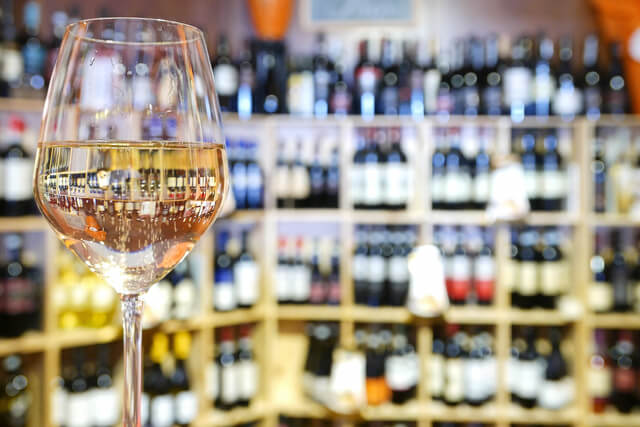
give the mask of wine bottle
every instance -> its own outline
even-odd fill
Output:
[[[573,385],[569,376],[567,363],[561,351],[560,347],[562,335],[560,329],[553,328],[549,331],[552,348],[551,352],[546,359],[546,364],[545,375],[539,395],[538,402],[541,407],[547,409],[558,410],[566,407],[573,401]]]
[[[214,276],[214,308],[218,311],[229,311],[237,308],[237,298],[234,285],[232,258],[228,252],[229,234],[227,231],[222,231],[217,235],[216,250],[216,262]]]
[[[424,81],[423,68],[417,64],[417,43],[414,41],[403,40],[402,59],[399,68],[399,114],[404,115],[411,115],[414,117],[422,117],[425,113],[425,99],[422,86]]]
[[[438,67],[437,57],[437,46],[434,39],[431,39],[427,47],[424,51],[426,54],[423,70],[423,83],[424,105],[424,113],[430,115],[436,114],[438,106],[438,94],[442,76],[441,71]]]
[[[405,306],[407,298],[409,283],[408,256],[412,249],[409,242],[411,231],[398,228],[390,230],[389,235],[392,251],[387,260],[387,265],[386,269],[389,283],[388,285],[389,301],[390,306]]]
[[[624,252],[624,244],[622,235],[620,230],[613,230],[611,234],[611,242],[614,252],[612,260],[607,268],[608,272],[607,274],[613,289],[613,307],[614,311],[626,311],[630,309],[631,305],[631,287],[629,281],[630,274]]]
[[[542,157],[541,186],[541,209],[547,211],[554,211],[561,210],[564,206],[567,194],[567,179],[561,155],[558,152],[558,141],[557,136],[554,131],[547,131],[544,136],[544,153]]]
[[[559,298],[568,291],[569,279],[569,270],[567,260],[565,259],[560,247],[560,236],[558,230],[553,228],[549,228],[544,231],[542,236],[543,248],[540,252],[542,260],[540,268],[540,289],[541,295],[538,299],[538,303],[542,308],[551,309],[555,308]]]
[[[582,94],[578,86],[578,80],[573,71],[573,40],[569,37],[562,37],[559,42],[559,51],[558,55],[559,59],[558,72],[558,87],[553,102],[553,109],[554,113],[561,116],[566,119],[573,119],[582,109],[583,101]]]
[[[539,358],[540,357],[535,345],[536,332],[534,328],[530,327],[526,327],[523,331],[523,335],[526,341],[526,347],[519,355],[518,371],[519,375],[517,391],[518,397],[518,403],[525,408],[531,408],[535,406],[538,398],[543,379],[543,374]]]
[[[292,273],[293,253],[294,249],[292,240],[281,236],[278,242],[278,260],[275,279],[276,283],[276,294],[278,303],[282,304],[292,302],[292,288],[293,280]]]
[[[220,106],[221,110],[225,112],[232,112],[237,111],[237,107],[236,103],[237,99],[238,83],[238,71],[231,57],[231,50],[229,42],[225,34],[221,34],[218,38],[216,49],[216,56],[213,67],[214,78]]]
[[[552,39],[542,33],[537,39],[537,57],[534,65],[533,78],[533,97],[534,99],[532,111],[526,111],[527,114],[545,117],[551,115],[551,107],[556,87],[556,83],[553,69],[551,63],[554,53],[554,44]]]
[[[0,76],[0,96],[6,97],[13,96],[13,88],[19,84],[22,78],[24,66],[23,61],[23,57],[20,51],[16,40],[17,32],[14,13],[14,2],[10,0],[4,0],[2,6],[2,41],[3,59]]]
[[[444,209],[447,207],[445,199],[446,195],[446,165],[447,149],[446,145],[447,141],[444,129],[436,130],[435,141],[435,148],[432,155],[431,186],[431,203],[432,209]]]
[[[167,335],[160,333],[154,333],[152,340],[152,344],[150,352],[150,357],[152,364],[147,378],[150,383],[149,404],[149,418],[150,422],[153,427],[169,427],[173,425],[175,419],[174,402],[171,392],[171,383],[170,379],[163,370],[163,366],[168,356],[169,348],[169,343]]]
[[[602,136],[598,131],[594,144],[595,153],[591,163],[591,171],[593,179],[594,193],[594,206],[593,208],[596,213],[605,213],[607,206],[607,189],[608,173],[606,161],[604,157],[605,151]]]
[[[470,204],[470,208],[483,210],[486,208],[490,194],[491,168],[491,162],[490,155],[488,151],[488,142],[486,132],[483,132],[480,136],[475,153],[474,159],[471,162],[472,190],[472,200]]]
[[[325,192],[323,206],[330,208],[338,208],[339,202],[340,172],[340,157],[338,148],[336,144],[332,144],[325,148],[329,160],[325,174]]]
[[[325,179],[325,175],[326,163],[323,157],[323,147],[319,144],[316,143],[312,161],[308,166],[308,171],[310,186],[310,190],[309,195],[304,206],[311,208],[315,208],[324,207]]]
[[[311,195],[311,185],[309,171],[313,158],[313,152],[314,144],[308,137],[307,139],[298,141],[296,154],[293,161],[291,169],[291,182],[288,184],[291,185],[291,195],[293,199],[294,208],[305,208]]]
[[[183,331],[175,334],[173,338],[174,348],[175,366],[174,371],[171,377],[171,386],[175,410],[175,424],[181,427],[189,426],[193,422],[197,416],[198,410],[198,402],[196,394],[191,389],[191,384],[186,364],[191,350],[191,335],[187,332]]]
[[[395,325],[393,332],[393,341],[391,354],[385,359],[385,377],[391,391],[391,401],[395,404],[404,404],[414,397],[419,376],[418,360],[417,355],[413,346],[409,341],[407,334],[408,332],[406,326],[402,325]]]
[[[19,42],[21,46],[24,68],[24,73],[21,81],[18,87],[15,87],[12,96],[27,98],[37,98],[41,99],[44,95],[45,88],[44,69],[46,58],[46,54],[45,45],[40,36],[41,12],[40,4],[35,1],[28,1],[23,8],[23,14],[24,32],[21,34]]]
[[[365,205],[366,176],[365,175],[365,160],[367,149],[367,141],[368,133],[361,129],[357,134],[356,139],[356,145],[350,170],[350,193],[352,204],[355,209],[363,209]]]
[[[256,76],[255,75],[255,59],[249,42],[246,40],[238,64],[238,84],[236,104],[239,117],[244,118],[249,118],[256,108],[255,91]]]
[[[308,240],[299,235],[295,242],[295,256],[290,270],[292,283],[291,282],[292,296],[291,300],[293,303],[300,304],[305,303],[309,301],[311,290],[311,270],[308,262],[310,254]]]
[[[233,329],[229,327],[220,328],[219,349],[217,360],[220,384],[219,389],[219,396],[215,404],[217,408],[224,410],[232,409],[237,403],[239,398],[239,388],[237,363],[235,349]]]
[[[382,77],[380,83],[379,95],[376,99],[376,113],[384,115],[397,115],[399,112],[399,68],[396,57],[396,45],[391,39],[383,39],[381,43],[381,55],[380,68],[382,71]]]
[[[452,53],[448,50],[444,49],[439,52],[437,66],[440,77],[437,91],[436,114],[443,117],[447,117],[455,112],[455,98],[453,89],[450,82],[452,76],[454,72],[453,67],[453,62]]]
[[[386,159],[380,148],[380,144],[385,142],[386,138],[386,134],[382,128],[376,131],[372,131],[377,139],[370,139],[367,143],[367,148],[365,152],[363,160],[364,190],[363,204],[366,209],[379,209],[383,206],[385,187],[385,165]]]
[[[536,151],[536,142],[533,132],[525,131],[513,139],[520,139],[520,159],[524,170],[525,188],[531,210],[536,210],[540,209],[540,204],[541,190],[539,181],[538,164],[539,163]]]
[[[502,77],[499,67],[500,63],[498,38],[496,34],[491,34],[486,38],[485,45],[485,65],[480,77],[481,93],[481,113],[493,116],[502,114]]]
[[[248,308],[254,305],[257,301],[260,295],[259,272],[259,268],[258,264],[251,253],[249,245],[249,230],[243,230],[242,235],[242,252],[234,264],[233,269],[233,278],[237,301],[238,306],[244,308]]]
[[[67,423],[68,427],[87,427],[91,426],[92,418],[92,403],[88,380],[85,375],[84,368],[85,354],[83,349],[79,348],[74,350],[74,368],[73,373],[70,379],[69,392],[67,402]]]
[[[589,308],[596,312],[606,312],[611,311],[613,307],[614,296],[612,285],[608,280],[607,264],[605,257],[611,250],[605,247],[604,236],[602,231],[596,231],[595,253],[590,260],[590,267],[592,275],[592,282],[588,294]]]
[[[391,390],[385,378],[385,350],[380,331],[372,327],[367,336],[366,367],[366,388],[367,404],[374,406],[380,405],[389,401],[391,397]]]
[[[120,418],[120,397],[115,388],[112,371],[110,365],[110,351],[109,344],[102,344],[98,350],[98,359],[95,372],[95,383],[91,385],[95,388],[91,392],[92,408],[91,413],[93,418],[92,427],[110,427],[116,424]]]
[[[505,71],[503,77],[503,93],[505,108],[507,113],[513,121],[518,122],[523,121],[525,114],[525,108],[531,101],[531,87],[533,75],[530,66],[527,62],[527,56],[530,52],[530,48],[531,40],[522,36],[512,44],[511,53],[511,62],[509,66]]]
[[[340,116],[346,115],[352,112],[352,101],[353,99],[350,87],[345,79],[345,68],[343,64],[337,63],[335,68],[336,80],[331,89],[330,102],[330,112],[335,115]]]
[[[173,308],[172,310],[174,318],[183,320],[193,316],[199,308],[198,299],[198,288],[192,277],[190,269],[189,262],[186,260],[179,263],[170,275],[170,279],[173,286],[173,296],[172,294]]]
[[[0,421],[5,425],[9,427],[23,427],[27,426],[28,419],[32,401],[28,378],[23,371],[22,360],[19,355],[10,355],[3,360],[4,376],[2,383],[2,387],[3,407],[0,411]]]
[[[397,128],[392,128],[389,132],[390,148],[386,155],[386,162],[384,165],[384,181],[385,185],[384,192],[384,207],[387,209],[399,210],[406,209],[410,198],[411,192],[410,167],[401,146],[401,131]]]
[[[27,215],[35,213],[35,205],[33,201],[33,192],[31,184],[33,172],[33,160],[22,146],[22,140],[25,129],[25,123],[19,116],[12,116],[9,120],[8,130],[6,135],[8,146],[3,155],[4,161],[3,175],[2,184],[4,187],[3,193],[5,202],[4,207],[4,216],[18,216]]]
[[[367,264],[368,286],[367,305],[374,307],[378,307],[385,304],[386,261],[383,254],[384,234],[383,230],[379,227],[375,227],[370,230],[368,237],[368,251]]]
[[[453,114],[457,114],[460,115],[464,113],[464,76],[466,72],[464,60],[465,50],[465,43],[463,39],[458,39],[453,42],[453,46],[451,58],[451,70],[448,76],[449,78],[449,85],[453,102]]]
[[[484,67],[485,56],[484,49],[484,45],[481,40],[474,37],[472,37],[467,40],[464,59],[464,73],[463,77],[464,81],[463,94],[463,114],[469,116],[477,116],[480,112],[480,96],[481,92],[480,85],[480,79],[481,73]]]
[[[593,34],[589,34],[584,38],[583,60],[582,89],[584,96],[584,104],[583,113],[590,119],[595,120],[599,118],[603,112],[604,105],[602,92],[603,84],[603,76],[598,63],[599,57],[599,41],[597,35]]]
[[[637,363],[634,353],[634,346],[632,332],[627,330],[618,331],[617,341],[611,352],[613,367],[613,390],[611,396],[611,402],[617,410],[623,413],[628,413],[633,409],[636,404],[636,399],[635,394],[637,383]]]
[[[443,393],[444,402],[448,405],[456,405],[462,402],[464,398],[464,362],[462,358],[462,349],[460,343],[462,336],[458,334],[459,329],[458,325],[450,325],[447,325],[447,341],[445,351],[445,385]]]
[[[339,305],[341,300],[341,293],[340,266],[340,262],[341,254],[340,256],[341,247],[337,239],[333,243],[333,247],[330,259],[330,272],[328,277],[327,290],[327,304],[332,305]]]
[[[247,198],[246,209],[262,209],[264,206],[264,178],[262,170],[258,160],[258,147],[256,143],[246,143],[245,147],[246,175],[246,196]]]
[[[313,59],[314,102],[314,115],[318,117],[326,117],[329,112],[330,93],[332,85],[336,82],[336,75],[334,65],[328,54],[328,45],[324,33],[318,33],[316,41],[315,53]]]
[[[355,230],[355,247],[352,260],[352,266],[351,271],[354,284],[354,300],[355,304],[367,304],[369,297],[369,283],[368,279],[369,275],[368,244],[368,232],[364,227],[360,226]]]
[[[376,96],[380,80],[382,76],[383,72],[376,64],[369,59],[369,48],[368,41],[362,40],[359,45],[359,59],[354,71],[355,92],[356,96],[354,112],[365,117],[370,117],[374,115],[376,110]]]
[[[490,305],[493,301],[495,290],[495,262],[492,248],[489,243],[489,233],[485,231],[485,235],[481,237],[481,246],[480,250],[473,259],[473,287],[478,304],[483,305]]]
[[[445,165],[445,200],[447,209],[459,210],[466,209],[471,201],[472,193],[472,186],[470,166],[468,160],[461,150],[461,139],[459,129],[452,129],[450,137],[450,148],[446,156]]]
[[[450,280],[448,288],[449,299],[452,304],[457,305],[462,305],[466,304],[471,291],[472,273],[472,263],[465,247],[465,235],[460,229],[456,234],[456,239],[455,248],[451,258],[450,271]]]
[[[539,234],[535,229],[526,229],[520,232],[518,253],[519,257],[519,281],[515,290],[517,294],[515,300],[518,307],[527,309],[535,307],[536,301],[536,297],[539,292],[540,275],[539,262],[541,256],[538,247]]]
[[[251,335],[251,327],[248,325],[240,325],[239,330],[237,361],[238,391],[238,405],[243,406],[248,406],[257,393],[258,383],[259,378],[258,365],[254,359],[252,338]]]
[[[445,385],[445,342],[439,335],[435,335],[432,344],[432,354],[428,361],[429,371],[429,388],[432,399],[436,401],[442,401],[443,397]]]
[[[625,114],[629,112],[629,96],[625,76],[623,72],[622,61],[622,45],[618,42],[612,42],[609,46],[609,68],[604,86],[605,111],[609,114]]]
[[[607,406],[612,389],[612,375],[611,362],[607,353],[607,338],[605,330],[595,330],[591,347],[591,355],[589,359],[588,382],[588,388],[591,401],[591,408],[594,413],[600,413],[604,412]]]

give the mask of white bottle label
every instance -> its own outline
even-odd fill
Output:
[[[4,196],[7,201],[19,201],[30,200],[33,196],[32,182],[33,176],[33,160],[26,158],[13,158],[5,160],[4,177]]]
[[[446,173],[445,184],[445,200],[451,203],[470,201],[472,194],[472,185],[471,176],[467,173],[459,171],[454,171]]]
[[[541,282],[540,285],[543,295],[556,296],[563,294],[568,290],[569,282],[569,267],[567,261],[563,260],[555,261],[543,262],[540,269],[540,278]]]
[[[424,75],[424,95],[425,111],[428,115],[436,112],[437,108],[437,96],[440,83],[441,79],[441,73],[436,69],[434,68],[427,71]]]
[[[518,396],[527,399],[533,399],[538,397],[542,383],[542,371],[540,363],[537,361],[520,361],[518,372],[520,376],[514,380],[517,381]]]
[[[475,258],[473,266],[473,276],[476,281],[489,281],[494,280],[495,276],[495,264],[494,260],[491,256],[485,255],[480,255]]]
[[[580,90],[574,87],[566,87],[568,88],[559,87],[555,94],[553,102],[553,110],[556,115],[574,115],[579,113],[582,106],[582,94]]]
[[[3,79],[9,82],[17,82],[22,76],[24,67],[22,54],[18,50],[14,49],[3,49],[2,52],[3,56],[2,67],[2,75]]]
[[[364,204],[371,206],[381,204],[383,200],[383,181],[384,175],[383,166],[375,163],[367,163],[363,166],[364,170]]]
[[[464,365],[462,359],[448,359],[446,362],[446,385],[444,391],[444,399],[451,402],[461,402],[464,396]]]
[[[613,306],[614,298],[612,286],[607,282],[593,282],[589,288],[588,295],[589,307],[596,312],[606,312],[611,310]]]
[[[258,266],[256,262],[252,260],[243,260],[236,263],[234,267],[234,280],[238,303],[244,305],[252,305],[257,301],[259,294],[259,275]]]
[[[176,319],[186,319],[193,315],[196,309],[198,296],[195,282],[190,279],[183,279],[177,284],[173,290],[173,301],[174,303],[173,314]]]
[[[532,74],[529,68],[523,67],[510,67],[505,71],[504,78],[504,86],[503,91],[505,104],[510,105],[514,103],[525,105],[530,101],[532,88]]]
[[[538,173],[533,170],[524,170],[524,178],[525,188],[526,194],[529,199],[537,198],[541,191],[538,181]]]
[[[410,169],[408,164],[404,163],[387,163],[385,169],[385,181],[386,185],[384,201],[388,204],[393,205],[399,205],[408,203],[411,188],[410,187]]]
[[[545,73],[541,73],[536,75],[534,79],[534,95],[536,102],[552,101],[554,94],[556,85],[555,84],[555,79],[549,74]]]
[[[277,197],[282,199],[286,198],[291,197],[292,179],[291,175],[291,171],[289,167],[285,165],[281,165],[277,167],[275,175],[275,192]]]
[[[389,257],[387,269],[388,273],[388,277],[391,282],[398,283],[408,282],[409,278],[408,261],[406,257],[402,256],[394,256],[390,258]]]
[[[218,398],[219,394],[219,383],[218,366],[215,362],[211,362],[206,366],[205,377],[205,390],[206,395],[209,400],[214,401]]]
[[[174,420],[174,409],[172,396],[168,395],[161,395],[153,398],[151,402],[151,420],[154,427],[172,427]]]
[[[311,285],[311,272],[309,268],[305,265],[297,265],[292,268],[292,275],[293,283],[292,292],[293,290],[292,299],[295,301],[303,302],[308,300],[310,295]]]
[[[218,64],[213,71],[216,90],[219,95],[228,96],[235,94],[238,86],[238,73],[235,67],[229,64]]]
[[[381,256],[370,256],[368,259],[368,277],[370,282],[378,283],[385,280],[385,259]]]
[[[510,392],[518,394],[519,389],[518,388],[519,380],[520,372],[519,374],[520,366],[520,361],[516,358],[510,357],[508,361],[507,368],[507,376],[506,374],[507,382],[507,386]]]
[[[542,194],[544,198],[562,198],[566,197],[567,191],[567,179],[566,172],[562,170],[557,170],[555,171],[546,171],[542,172]]]
[[[292,280],[291,269],[289,265],[283,264],[278,264],[276,271],[276,296],[279,301],[284,301],[292,299]]]
[[[393,355],[387,358],[385,362],[385,378],[387,383],[392,390],[402,391],[407,390],[416,385],[418,375],[417,358],[413,355],[405,355],[401,356]]]
[[[141,423],[143,426],[147,425],[148,421],[149,421],[150,409],[150,398],[148,394],[147,393],[143,393],[141,397]]]
[[[351,168],[350,175],[350,180],[351,198],[353,204],[359,204],[364,203],[365,195],[365,178],[364,169],[363,165],[354,163]]]
[[[519,293],[525,296],[532,296],[536,294],[538,289],[538,267],[537,263],[529,261],[525,261],[520,263],[520,278],[519,283],[516,283],[516,288],[518,289]]]
[[[369,261],[367,256],[362,254],[357,254],[359,255],[354,255],[353,260],[352,269],[352,273],[354,280],[367,280],[369,273]]]
[[[293,167],[291,177],[291,181],[287,184],[291,186],[292,196],[297,199],[304,199],[308,197],[311,191],[310,178],[307,169],[303,166],[298,165]]]
[[[570,378],[565,378],[558,381],[545,380],[542,385],[538,398],[538,402],[541,407],[554,410],[561,409],[569,405],[573,399],[573,383]]]
[[[92,424],[92,403],[88,391],[83,393],[70,393],[67,403],[67,414],[66,418],[68,427],[90,427]]]
[[[432,354],[428,361],[428,366],[430,389],[432,396],[439,397],[443,395],[445,382],[445,360],[443,356],[439,354]]]
[[[431,186],[431,197],[432,201],[437,203],[445,201],[446,189],[446,181],[445,176],[440,174],[432,175]]]
[[[258,381],[258,368],[256,363],[251,360],[245,360],[240,362],[237,366],[239,379],[238,383],[239,391],[239,396],[241,399],[248,400],[252,399],[257,393]]]
[[[479,401],[485,398],[486,394],[486,386],[484,382],[485,376],[484,372],[485,366],[483,359],[467,359],[464,365],[465,391],[464,394],[467,399],[472,400]]]
[[[612,386],[612,381],[613,381],[611,369],[607,368],[589,368],[587,376],[589,393],[591,397],[606,398],[611,394]]]
[[[485,203],[489,200],[490,190],[490,183],[491,179],[489,173],[483,173],[476,175],[473,181],[473,198],[474,202],[481,203]]]
[[[182,391],[177,394],[175,398],[175,422],[181,424],[188,424],[197,418],[198,408],[198,403],[196,395],[190,391]]]
[[[52,423],[55,425],[66,425],[66,410],[68,403],[68,394],[63,387],[56,387],[56,388],[52,397],[51,405]]]
[[[226,404],[232,404],[237,401],[239,396],[238,383],[238,373],[235,364],[228,366],[221,366],[220,371],[221,380],[220,393],[221,401]]]
[[[454,255],[451,260],[451,265],[450,278],[457,281],[470,280],[471,276],[471,262],[470,258],[466,255]]]
[[[114,387],[107,389],[95,389],[91,392],[92,398],[92,405],[93,425],[102,426],[115,425],[120,419],[120,397]]]
[[[214,289],[214,305],[216,310],[223,311],[233,310],[237,306],[236,297],[233,284],[232,282],[220,282],[215,284]]]

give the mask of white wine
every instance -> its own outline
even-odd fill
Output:
[[[100,275],[120,293],[130,294],[142,292],[158,281],[188,254],[200,237],[214,221],[221,207],[228,185],[224,145],[219,144],[180,142],[132,141],[91,141],[85,142],[39,143],[36,162],[35,185],[35,198],[42,212],[64,244],[86,263],[90,269]]]

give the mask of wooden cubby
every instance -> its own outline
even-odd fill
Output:
[[[301,394],[300,378],[307,346],[303,325],[307,321],[330,321],[340,323],[340,345],[352,347],[355,323],[406,323],[415,326],[417,348],[421,361],[430,357],[434,326],[444,322],[485,325],[494,329],[499,385],[495,401],[481,407],[449,407],[431,400],[427,386],[427,372],[422,371],[416,399],[405,406],[385,405],[363,409],[359,414],[343,418],[345,426],[352,427],[363,420],[395,420],[416,421],[418,427],[428,427],[437,421],[484,422],[500,427],[518,424],[564,424],[579,427],[593,426],[640,425],[640,414],[592,414],[586,392],[586,379],[589,345],[593,328],[640,328],[640,315],[633,313],[596,315],[587,310],[587,287],[590,282],[589,260],[593,250],[593,228],[597,226],[640,226],[640,219],[592,212],[593,187],[589,166],[596,127],[600,125],[640,125],[636,116],[604,117],[597,121],[578,118],[570,122],[553,117],[543,120],[529,118],[515,125],[507,117],[427,117],[418,120],[408,117],[377,117],[371,120],[354,117],[317,119],[286,116],[256,116],[245,122],[231,115],[223,117],[228,136],[251,133],[261,147],[261,163],[265,176],[265,210],[237,212],[222,221],[260,222],[262,294],[258,304],[252,308],[223,313],[214,312],[210,304],[213,284],[213,231],[208,231],[191,255],[202,257],[199,288],[202,305],[200,313],[187,321],[167,321],[156,328],[169,333],[184,330],[193,331],[194,346],[191,367],[203,367],[215,355],[215,330],[220,327],[248,323],[255,323],[254,343],[261,376],[259,395],[250,407],[221,413],[205,400],[202,381],[195,381],[201,407],[195,426],[223,426],[256,421],[264,427],[277,427],[278,415],[312,418],[339,417]],[[495,129],[495,152],[505,153],[509,150],[513,128],[565,128],[570,130],[572,141],[568,162],[575,166],[578,178],[570,182],[570,191],[578,197],[570,210],[556,213],[531,213],[523,223],[532,225],[560,225],[570,228],[573,268],[572,293],[585,309],[580,314],[570,316],[555,310],[519,310],[510,307],[510,297],[501,269],[509,257],[509,224],[492,224],[483,211],[435,211],[430,208],[429,180],[434,127],[473,125]],[[353,286],[350,273],[355,224],[409,224],[418,226],[420,243],[430,243],[435,225],[481,225],[494,227],[497,282],[494,305],[487,307],[453,307],[440,319],[418,319],[404,308],[371,308],[353,305]],[[572,371],[576,381],[576,400],[572,406],[562,411],[525,410],[510,403],[505,376],[513,325],[568,325],[574,350]],[[284,222],[333,222],[340,225],[342,298],[339,306],[278,306],[273,293],[277,251],[278,224]],[[405,211],[358,211],[351,208],[349,193],[348,174],[353,155],[355,128],[371,126],[396,126],[412,130],[416,144],[409,161],[415,177],[409,208]],[[338,209],[277,209],[271,183],[275,161],[279,130],[290,127],[320,133],[328,128],[337,131],[340,154],[340,199]],[[49,427],[51,396],[54,378],[59,375],[61,352],[68,348],[115,341],[121,338],[120,326],[110,326],[97,330],[58,331],[50,291],[55,281],[54,256],[45,259],[46,282],[43,330],[14,339],[0,339],[0,356],[16,353],[26,353],[30,371],[38,374],[35,382],[38,414],[29,425]],[[58,249],[55,237],[41,217],[0,218],[0,231],[43,232],[48,254]],[[0,101],[0,112],[40,113],[42,101],[8,99]]]

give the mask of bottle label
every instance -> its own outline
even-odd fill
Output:
[[[236,93],[238,85],[238,73],[235,67],[229,64],[217,64],[213,70],[214,76],[215,87],[218,94],[224,96],[230,96]]]
[[[474,259],[473,271],[474,281],[493,281],[495,276],[495,263],[493,257],[486,255],[479,255]]]
[[[435,397],[441,397],[444,391],[444,387],[445,379],[444,375],[445,363],[444,357],[439,354],[432,354],[428,361],[429,382],[431,395]]]
[[[490,190],[490,173],[482,173],[475,176],[473,182],[473,198],[474,202],[479,203],[485,203],[489,200]]]
[[[151,402],[151,422],[154,427],[172,427],[174,420],[174,403],[171,395],[161,395],[153,398]]]
[[[51,406],[52,422],[56,425],[67,425],[66,418],[66,410],[68,403],[68,399],[69,395],[63,387],[58,386],[55,390],[51,402]]]
[[[636,375],[634,369],[628,369],[617,367],[614,371],[614,383],[615,391],[622,392],[634,392],[636,387]]]
[[[106,426],[115,425],[120,419],[120,398],[114,387],[107,389],[95,389],[91,392],[92,396],[92,405],[93,425],[100,426]]]
[[[520,278],[519,283],[516,283],[516,288],[518,289],[519,293],[525,296],[532,296],[536,294],[538,289],[538,267],[537,263],[528,261],[520,262]]]
[[[281,165],[277,167],[275,175],[275,191],[277,198],[283,199],[287,198],[291,196],[292,181],[291,172],[289,167],[285,165]]]
[[[440,174],[433,174],[431,182],[431,197],[432,203],[435,202],[437,203],[445,201],[446,189],[446,180],[444,175]]]
[[[368,259],[368,278],[370,282],[377,283],[385,281],[385,269],[386,265],[384,257],[380,256],[370,256]]]
[[[7,201],[23,201],[32,199],[33,195],[32,183],[33,173],[33,163],[32,159],[24,158],[13,158],[5,160],[4,169],[5,176],[4,179],[4,196]]]
[[[389,258],[387,267],[388,275],[389,280],[394,283],[408,283],[409,279],[408,261],[406,257],[402,256],[394,256]]]
[[[485,372],[484,374],[485,365],[483,359],[469,359],[464,363],[465,393],[464,391],[465,396],[468,400],[477,401],[483,400],[486,396]]]
[[[540,272],[540,281],[541,279],[540,287],[544,295],[555,296],[563,294],[568,290],[569,282],[569,266],[566,260],[561,260],[557,261],[549,261],[541,263]]]
[[[87,427],[91,426],[92,420],[92,403],[88,392],[81,393],[69,393],[67,412],[67,426],[72,427]]]
[[[581,91],[572,85],[567,85],[567,88],[561,85],[556,92],[553,102],[553,109],[555,114],[560,115],[575,115],[579,113],[582,107],[582,95]]]
[[[543,375],[541,365],[538,361],[524,361],[520,360],[518,370],[519,377],[514,379],[517,383],[518,392],[518,396],[525,399],[535,399],[538,395],[542,383]]]
[[[565,197],[567,193],[567,177],[564,170],[548,170],[543,172],[542,173],[542,191],[543,197],[552,199]]]
[[[234,291],[234,287],[232,282],[220,282],[215,284],[214,289],[214,305],[217,310],[222,311],[227,311],[236,308],[237,303],[236,300],[236,296]]]
[[[589,307],[596,312],[605,312],[609,311],[613,308],[614,298],[612,286],[606,282],[593,282],[589,288],[588,295]]]
[[[205,372],[205,391],[206,395],[209,400],[214,401],[218,398],[219,394],[219,384],[218,365],[214,362],[210,362],[207,366]]]
[[[302,71],[304,72],[293,73],[289,75],[288,82],[287,102],[290,113],[297,114],[309,115],[313,114],[314,108],[314,87],[313,74],[309,71]]]
[[[197,308],[197,302],[198,298],[197,289],[195,282],[188,278],[186,278],[178,282],[173,291],[173,297],[174,307],[173,309],[174,317],[178,319],[186,319],[193,315]]]
[[[182,391],[177,394],[175,398],[175,422],[179,424],[189,424],[197,417],[198,409],[198,403],[196,395],[190,391]]]
[[[605,367],[603,368],[589,368],[587,376],[589,393],[591,397],[598,398],[608,398],[611,393],[612,387],[612,373],[610,368]]]
[[[537,198],[541,190],[540,189],[538,181],[538,173],[534,170],[524,170],[524,178],[525,188],[526,194],[529,199]]]
[[[385,203],[392,205],[399,205],[408,203],[411,189],[410,186],[410,169],[407,163],[387,163],[385,170],[385,181],[386,185],[385,192]]]
[[[146,426],[149,421],[150,411],[150,398],[148,394],[147,393],[143,393],[141,397],[141,425]]]
[[[555,80],[550,74],[546,73],[541,73],[535,75],[534,82],[534,96],[536,102],[547,102],[551,103],[556,87]]]
[[[310,295],[311,287],[311,272],[309,268],[305,265],[300,265],[293,267],[292,272],[293,285],[292,288],[292,300],[300,302],[308,301]]]
[[[446,385],[444,391],[444,397],[447,402],[461,402],[464,396],[464,364],[462,359],[448,359],[446,362]]]
[[[517,395],[519,391],[518,387],[520,375],[519,371],[520,369],[520,362],[517,358],[511,357],[508,360],[506,376],[507,382],[507,387],[510,392]]]
[[[11,82],[15,82],[19,81],[23,74],[23,70],[24,66],[23,62],[23,58],[20,52],[14,49],[3,49],[2,52],[3,56],[2,67],[2,78],[6,81]]]
[[[451,264],[450,279],[457,281],[469,281],[471,277],[471,262],[470,257],[466,255],[455,255],[452,257]]]
[[[482,383],[484,384],[485,392],[485,398],[489,398],[495,394],[497,389],[497,361],[494,357],[489,356],[484,358],[483,363],[483,370],[482,368],[483,378]]]
[[[352,267],[352,274],[353,278],[357,281],[362,280],[367,280],[369,273],[369,261],[367,255],[358,254],[353,256]]]
[[[573,383],[570,378],[565,378],[558,381],[545,380],[539,393],[538,402],[541,407],[549,409],[561,409],[569,405],[573,399]]]
[[[238,385],[239,389],[239,397],[245,400],[251,400],[256,395],[258,386],[258,365],[252,360],[244,360],[239,363],[237,368],[239,377]]]
[[[285,301],[291,299],[291,293],[292,280],[290,268],[287,264],[278,264],[276,271],[276,296],[279,301]]]
[[[257,301],[259,292],[259,277],[258,266],[256,262],[252,260],[243,260],[236,263],[234,267],[234,277],[235,287],[237,294],[237,300],[239,304],[246,305],[252,305]]]
[[[350,173],[351,189],[351,197],[353,204],[360,204],[364,202],[366,183],[364,172],[364,166],[359,164],[352,164]]]
[[[470,174],[460,171],[448,171],[445,178],[445,199],[447,202],[454,203],[466,202],[471,200],[472,192],[472,183]]]
[[[379,72],[376,68],[372,67],[360,67],[357,71],[356,78],[361,92],[371,92],[375,91],[375,87],[378,79]]]
[[[292,197],[296,199],[306,199],[310,194],[311,190],[311,186],[310,179],[307,169],[303,166],[298,165],[293,167],[291,175],[291,181],[287,184],[291,186]]]
[[[238,399],[239,392],[238,387],[238,375],[237,370],[235,364],[230,366],[222,366],[220,370],[221,381],[220,392],[220,397],[222,402],[229,405],[235,403]]]
[[[437,110],[437,103],[438,91],[441,80],[441,73],[437,69],[433,68],[424,73],[424,96],[425,112],[428,114],[434,114]]]
[[[383,176],[383,166],[375,163],[367,163],[363,166],[364,170],[364,203],[367,205],[373,206],[381,204],[383,200],[383,183],[384,185]]]
[[[10,278],[5,280],[4,285],[4,311],[8,316],[32,313],[36,311],[37,297],[37,285],[33,282],[25,278],[15,277],[17,278]]]
[[[415,353],[401,356],[393,355],[387,358],[385,362],[385,374],[386,382],[392,390],[401,391],[408,390],[417,384],[418,375],[417,374],[418,368],[417,364],[418,362]]]
[[[518,66],[520,67],[511,67],[506,70],[504,76],[504,98],[505,104],[510,106],[515,103],[525,105],[531,101],[532,75],[531,70],[525,67]]]

